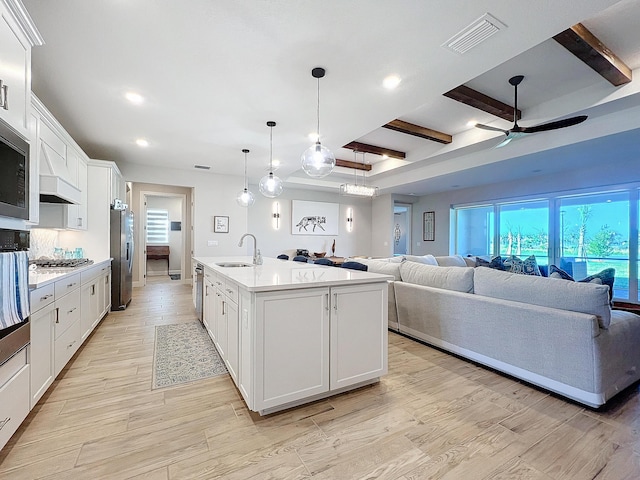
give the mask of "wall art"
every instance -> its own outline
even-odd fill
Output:
[[[339,211],[339,204],[335,203],[304,201],[292,200],[292,235],[338,235]]]
[[[217,233],[229,233],[229,217],[227,216],[214,216],[214,232]]]

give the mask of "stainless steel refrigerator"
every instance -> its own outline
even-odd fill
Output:
[[[134,228],[133,213],[129,210],[110,210],[110,254],[112,258],[112,280],[111,303],[111,311],[124,310],[130,302],[132,297],[132,273],[133,265],[134,245],[133,226]]]

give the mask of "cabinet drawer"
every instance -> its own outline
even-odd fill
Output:
[[[34,313],[46,306],[54,301],[54,297],[55,287],[53,282],[51,284],[35,289],[30,292],[31,313]]]
[[[235,283],[228,281],[226,281],[224,285],[224,290],[223,288],[224,293],[229,299],[230,300],[237,304],[238,302],[238,297],[239,287]]]
[[[71,326],[75,322],[80,319],[81,313],[81,291],[78,289],[56,301],[57,315],[55,325],[55,338],[57,338]]]
[[[29,365],[24,365],[14,376],[0,388],[0,449],[5,445],[21,424],[28,414],[30,402],[29,401]]]
[[[80,346],[81,338],[81,327],[79,319],[69,327],[60,337],[55,340],[54,353],[55,376],[57,376]]]
[[[91,282],[98,277],[103,273],[102,268],[98,267],[92,267],[92,268],[85,270],[81,272],[81,284],[84,285]]]
[[[62,297],[68,293],[80,287],[81,275],[80,273],[76,273],[76,274],[68,276],[61,280],[55,282],[55,295],[57,299]]]

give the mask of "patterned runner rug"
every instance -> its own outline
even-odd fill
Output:
[[[152,389],[161,388],[213,377],[229,373],[225,366],[208,334],[198,322],[181,324],[161,325],[156,326],[154,350],[153,380]]]

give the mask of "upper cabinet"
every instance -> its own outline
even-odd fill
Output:
[[[26,139],[29,139],[29,116],[31,97],[31,47],[44,44],[40,35],[23,5],[19,0],[0,0],[0,117]]]

